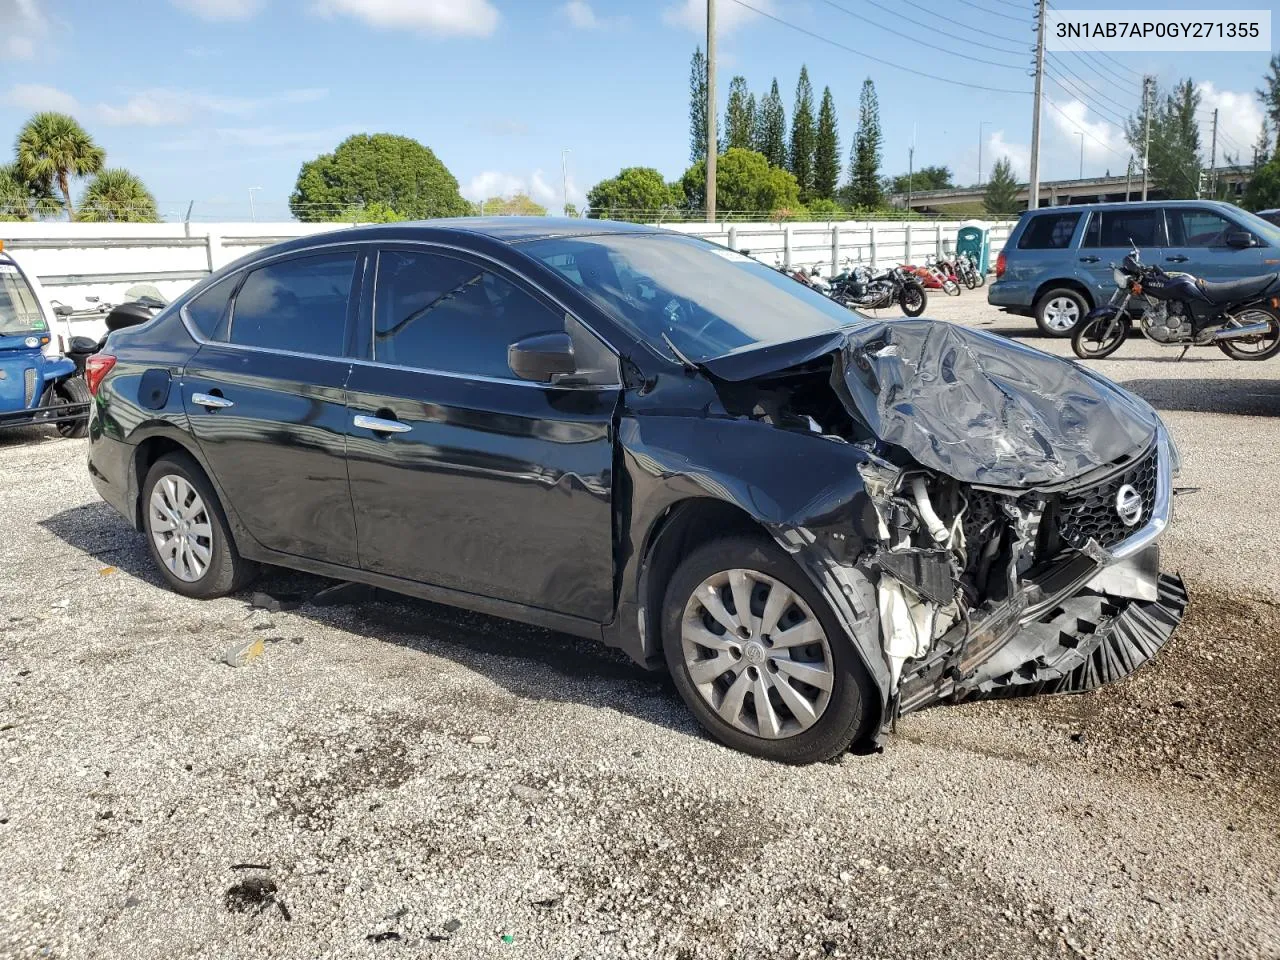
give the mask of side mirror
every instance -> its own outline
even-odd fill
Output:
[[[577,369],[572,339],[566,332],[554,332],[529,336],[510,345],[508,349],[508,363],[513,373],[521,379],[549,384],[558,376],[573,374]]]
[[[56,316],[63,317],[69,316],[74,313],[74,308],[69,305],[58,303],[53,306],[53,311]]]
[[[1243,230],[1228,230],[1225,235],[1224,239],[1226,244],[1231,247],[1240,249],[1252,247],[1254,244],[1253,236],[1247,231]]]

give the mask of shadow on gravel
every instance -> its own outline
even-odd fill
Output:
[[[1177,379],[1132,379],[1119,382],[1121,386],[1137,394],[1159,409],[1166,410],[1260,416],[1280,416],[1280,379]]]
[[[643,669],[621,653],[595,642],[553,631],[375,589],[371,599],[343,606],[319,607],[306,603],[290,612],[357,635],[445,657],[496,682],[514,695],[531,699],[548,699],[613,709],[683,732],[700,735],[696,725],[684,709],[666,673]],[[67,510],[40,522],[41,526],[74,548],[160,589],[167,589],[151,560],[143,537],[105,503],[93,503]],[[234,598],[248,604],[253,593],[310,598],[336,581],[275,567],[264,567],[261,578]]]

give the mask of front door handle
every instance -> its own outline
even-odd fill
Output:
[[[220,409],[230,408],[234,406],[234,402],[226,399],[224,397],[201,393],[194,393],[191,397],[193,404],[203,407],[210,411]]]
[[[355,416],[353,422],[356,427],[370,430],[376,433],[385,433],[390,434],[408,432],[412,429],[411,425],[403,423],[397,420],[391,420],[362,414]]]
[[[1165,258],[1166,262],[1175,262],[1180,263],[1189,261],[1189,257],[1182,255],[1173,255]]]
[[[1087,263],[1096,263],[1101,259],[1097,256],[1086,256],[1079,258],[1080,262]]]

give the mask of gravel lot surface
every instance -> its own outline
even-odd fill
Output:
[[[1156,662],[1123,683],[1086,696],[930,710],[903,720],[884,754],[794,769],[735,754],[702,738],[664,677],[646,673],[612,652],[569,637],[404,599],[270,614],[250,607],[248,594],[207,603],[191,602],[161,589],[138,535],[96,498],[84,468],[84,444],[35,431],[0,439],[0,956],[9,957],[732,957],[1280,957],[1280,749],[1274,714],[1280,698],[1280,560],[1273,546],[1280,472],[1280,365],[1236,363],[1208,350],[1174,363],[1177,353],[1140,341],[1097,367],[1164,410],[1184,457],[1183,483],[1203,491],[1178,499],[1179,523],[1165,542],[1168,565],[1183,570],[1193,597],[1187,621]],[[955,300],[932,297],[930,314],[1025,336],[1032,325],[993,314],[980,290]],[[258,588],[314,594],[324,580],[275,571]],[[227,648],[259,638],[265,652],[243,669],[220,662]]]

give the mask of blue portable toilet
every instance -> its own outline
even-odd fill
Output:
[[[957,255],[968,253],[972,255],[977,262],[979,271],[985,275],[990,271],[990,225],[984,221],[974,220],[966,220],[959,225],[956,246]]]

